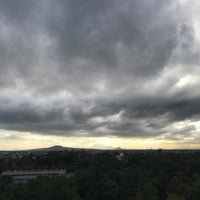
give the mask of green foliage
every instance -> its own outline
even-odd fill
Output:
[[[33,200],[68,200],[80,200],[79,196],[80,195],[76,194],[72,180],[68,179],[65,177],[39,177],[39,178],[32,180],[31,180],[26,183],[11,183],[7,185],[5,189],[1,194],[0,199],[15,200],[28,200],[26,199]]]
[[[159,152],[151,154],[133,154],[128,152],[124,152],[125,156],[125,160],[119,161],[116,158],[116,152],[107,152],[94,154],[81,151],[77,152],[74,151],[70,152],[51,152],[47,155],[36,156],[31,154],[15,160],[14,165],[12,159],[1,160],[1,171],[8,169],[43,169],[62,168],[69,172],[74,172],[74,178],[60,177],[38,177],[37,179],[31,180],[25,183],[14,183],[8,178],[4,177],[0,177],[0,200],[69,200],[156,200],[199,200],[200,194],[200,157],[198,153],[194,154],[176,154]]]
[[[185,197],[181,196],[173,195],[175,194],[170,194],[168,198],[166,199],[169,200],[185,200]]]

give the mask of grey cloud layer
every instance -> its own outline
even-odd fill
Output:
[[[26,131],[44,134],[68,136],[105,136],[110,135],[122,137],[154,137],[169,133],[176,135],[183,131],[189,132],[191,127],[182,130],[175,130],[170,124],[186,120],[198,120],[200,108],[198,87],[200,82],[194,78],[199,72],[198,45],[195,41],[195,32],[190,15],[184,15],[184,9],[179,2],[154,0],[146,2],[138,0],[134,1],[102,0],[73,1],[69,0],[47,1],[48,0],[34,1],[20,0],[16,2],[1,0],[0,5],[0,105],[0,129]],[[185,85],[181,79],[187,77]]]

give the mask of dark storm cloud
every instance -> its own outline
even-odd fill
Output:
[[[52,37],[57,41],[56,45],[58,53],[57,58],[67,62],[63,67],[65,72],[69,70],[66,65],[73,59],[80,58],[94,63],[91,64],[87,62],[81,66],[81,71],[85,76],[84,69],[95,72],[97,69],[94,65],[98,66],[98,71],[112,74],[114,70],[118,70],[123,73],[125,69],[125,74],[130,73],[134,76],[151,76],[163,69],[168,62],[174,49],[178,43],[180,38],[178,38],[179,30],[182,25],[177,19],[175,11],[169,3],[154,1],[147,3],[139,1],[127,1],[123,3],[119,1],[101,1],[101,4],[97,1],[88,1],[83,3],[82,1],[64,1],[60,0],[54,5],[57,12],[63,12],[57,17],[51,16],[53,19],[48,23],[47,28]],[[190,27],[185,25],[184,32],[185,36],[190,30]],[[56,8],[62,6],[61,9]]]
[[[43,134],[70,136],[105,136],[109,135],[123,137],[154,137],[169,133],[177,135],[173,124],[182,121],[189,120],[198,121],[200,104],[198,100],[200,95],[198,91],[199,82],[196,76],[199,71],[196,65],[199,63],[198,46],[195,42],[195,32],[190,15],[184,15],[184,8],[179,2],[152,0],[147,2],[126,0],[122,2],[117,0],[86,0],[30,1],[20,0],[15,2],[0,0],[0,121],[0,128],[10,130],[25,131]],[[192,131],[186,126],[187,132]]]
[[[134,105],[128,105],[131,107],[127,107],[125,115],[129,117],[145,118],[146,117],[158,117],[164,115],[162,114],[166,114],[169,116],[169,120],[172,121],[179,121],[198,118],[200,114],[199,112],[200,106],[199,97],[194,98],[190,99],[186,99],[182,100],[183,99],[176,99],[175,97],[172,99],[167,99],[157,98],[153,100],[151,99],[145,101],[141,100],[140,104],[134,107]],[[127,102],[126,107],[128,104]]]

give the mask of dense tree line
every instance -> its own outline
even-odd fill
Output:
[[[200,196],[200,153],[187,153],[181,154],[156,152],[152,153],[140,153],[134,154],[130,152],[124,152],[124,158],[121,160],[116,159],[117,151],[100,153],[94,154],[83,151],[73,151],[69,152],[51,152],[47,155],[43,156],[36,156],[31,154],[19,159],[6,159],[0,161],[0,170],[3,171],[7,169],[56,169],[60,168],[65,169],[69,172],[73,172],[75,176],[70,178],[64,177],[38,177],[37,179],[31,180],[25,183],[13,183],[11,179],[4,177],[0,177],[0,200],[50,200],[62,199],[77,200],[199,200]]]

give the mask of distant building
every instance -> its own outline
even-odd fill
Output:
[[[60,170],[20,170],[12,171],[10,170],[2,172],[2,176],[7,176],[12,177],[13,181],[16,182],[26,182],[27,180],[37,178],[39,176],[64,176],[66,173],[66,171],[62,169],[58,169]]]
[[[120,155],[116,155],[117,160],[119,160],[120,161],[124,159],[124,154],[122,153],[118,154]]]

